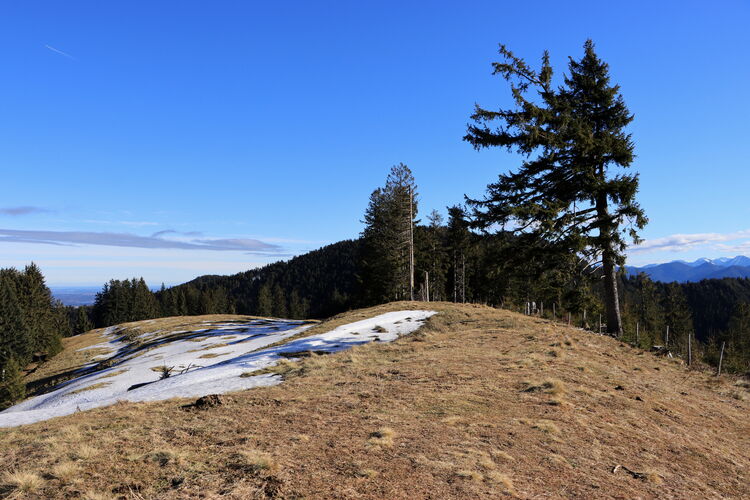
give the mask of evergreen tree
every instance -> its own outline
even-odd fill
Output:
[[[73,336],[73,330],[69,312],[70,308],[66,306],[59,300],[53,298],[52,309],[52,331],[56,334],[52,337],[51,348],[48,348],[48,353],[53,354],[60,352],[62,349],[62,338]]]
[[[264,283],[260,288],[257,299],[257,303],[256,314],[263,317],[269,317],[273,315],[273,299],[271,293],[270,287],[268,283]]]
[[[305,307],[299,293],[296,288],[292,290],[289,301],[289,317],[293,319],[302,319],[306,318],[306,314]]]
[[[478,149],[499,145],[527,156],[517,173],[501,174],[497,182],[489,185],[487,196],[481,200],[472,200],[478,224],[487,229],[497,225],[534,236],[539,246],[552,245],[565,252],[579,255],[590,262],[600,262],[602,267],[608,333],[622,334],[616,270],[624,262],[625,232],[637,241],[636,229],[644,227],[648,220],[635,200],[638,184],[638,175],[611,174],[612,167],[627,167],[632,163],[634,147],[630,135],[622,131],[633,119],[615,85],[611,85],[607,65],[595,55],[593,43],[589,39],[584,46],[585,53],[581,61],[569,60],[569,73],[563,87],[555,88],[552,82],[552,70],[547,52],[543,56],[541,70],[537,72],[502,45],[499,51],[505,62],[494,63],[494,74],[500,74],[510,83],[516,109],[490,111],[477,106],[465,139]],[[488,125],[496,120],[506,125],[492,131]]]
[[[670,330],[669,341],[668,347],[675,351],[687,354],[687,349],[688,337],[693,334],[693,322],[691,314],[684,291],[677,283],[670,283],[665,286],[665,297],[663,303],[664,317],[664,321]]]
[[[25,317],[16,293],[10,270],[0,270],[0,371],[11,358],[19,358],[25,360],[29,360],[33,351],[30,333],[25,323]]]
[[[443,225],[443,217],[435,209],[427,216],[428,224],[426,228],[424,240],[424,248],[422,252],[422,258],[416,261],[423,261],[425,269],[429,274],[429,295],[431,300],[436,301],[445,300],[447,259],[444,238],[445,228]]]
[[[413,270],[415,266],[413,250],[414,236],[413,229],[417,213],[417,195],[415,182],[410,169],[403,163],[391,168],[384,187],[376,189],[370,196],[370,201],[364,216],[362,276],[367,294],[365,299],[366,303],[375,303],[410,299],[412,295],[414,278]]]
[[[729,321],[728,329],[725,337],[727,344],[727,350],[726,354],[727,360],[726,367],[728,371],[750,373],[750,304],[743,302],[739,302],[735,307],[734,311]]]
[[[23,379],[22,368],[15,358],[10,358],[4,366],[0,367],[0,410],[1,410],[23,399],[26,394],[26,386]]]
[[[94,327],[90,320],[88,312],[85,307],[78,307],[76,317],[75,325],[73,330],[75,335],[85,333],[93,329]]]
[[[20,280],[19,293],[27,327],[31,333],[31,350],[47,352],[52,355],[59,351],[59,335],[54,329],[51,292],[46,286],[43,274],[37,265],[33,263],[26,266]]]
[[[273,287],[272,302],[273,300],[273,316],[280,318],[286,318],[288,314],[286,299],[283,291],[281,287],[278,283],[275,283]]]
[[[635,278],[635,308],[636,321],[638,325],[639,341],[641,346],[648,347],[660,342],[661,338],[660,335],[664,328],[664,316],[658,289],[652,280],[646,275],[642,273]]]
[[[466,215],[465,209],[460,205],[456,205],[448,208],[448,212],[449,216],[447,234],[447,241],[449,250],[452,260],[451,264],[452,284],[452,297],[454,302],[466,302],[466,261],[470,238],[469,225]]]

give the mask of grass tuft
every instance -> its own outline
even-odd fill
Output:
[[[77,464],[69,461],[57,463],[53,468],[51,472],[54,477],[64,484],[69,484],[73,483],[78,475],[80,470]]]
[[[278,471],[279,467],[278,463],[268,453],[257,450],[244,450],[239,452],[239,456],[244,465],[248,467],[250,471],[254,473],[269,472],[274,472]]]
[[[99,382],[73,391],[68,392],[67,395],[77,394],[98,389],[106,387],[112,384],[110,382]]]
[[[99,450],[91,445],[85,444],[81,444],[76,448],[69,453],[69,457],[73,460],[90,460],[98,454]]]
[[[459,470],[455,472],[456,476],[465,479],[480,482],[484,480],[484,476],[481,472],[472,470],[467,470]]]
[[[512,480],[506,475],[496,471],[492,471],[487,474],[488,480],[501,486],[504,490],[504,492],[512,496],[517,496]]]
[[[379,474],[376,470],[372,469],[362,469],[357,471],[355,475],[359,477],[370,479],[377,477]]]
[[[28,471],[19,471],[6,473],[3,480],[16,491],[22,493],[31,494],[36,492],[44,486],[44,481],[37,473]]]
[[[389,427],[385,427],[371,433],[368,440],[368,444],[375,446],[392,447],[394,443],[393,439],[396,433]]]

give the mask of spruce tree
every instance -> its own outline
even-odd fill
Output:
[[[415,265],[413,251],[413,227],[416,222],[417,210],[417,193],[414,178],[409,168],[402,163],[391,168],[384,187],[375,189],[370,197],[370,201],[364,216],[362,274],[362,282],[366,297],[365,301],[371,303],[385,302],[395,300],[407,300],[411,298],[414,278],[413,269]]]
[[[23,399],[26,394],[26,386],[23,378],[22,367],[15,358],[10,358],[6,364],[0,368],[0,410],[1,410]]]
[[[273,303],[273,316],[280,318],[286,318],[288,313],[286,299],[284,292],[280,285],[276,282],[273,287],[272,299]]]
[[[36,264],[32,263],[26,266],[22,275],[19,290],[19,295],[27,326],[31,335],[31,351],[42,351],[54,355],[60,341],[60,335],[55,331],[52,307],[52,298],[50,290],[46,286],[43,274]]]
[[[665,324],[670,327],[669,347],[678,352],[686,353],[687,349],[688,337],[693,334],[693,324],[692,315],[687,302],[685,294],[681,286],[676,283],[669,283],[665,287],[663,306]]]
[[[602,267],[608,333],[618,335],[622,333],[617,284],[617,266],[624,264],[625,232],[637,242],[637,231],[648,221],[635,199],[639,176],[616,170],[632,164],[634,144],[624,129],[633,119],[616,85],[610,83],[608,65],[596,56],[593,43],[589,39],[584,46],[584,57],[579,61],[569,58],[569,72],[560,88],[553,85],[549,56],[545,51],[540,71],[535,71],[504,46],[499,46],[503,62],[493,63],[494,71],[508,81],[516,105],[514,109],[492,111],[476,106],[465,140],[478,149],[499,146],[520,153],[526,158],[516,173],[501,174],[497,182],[489,185],[485,199],[472,200],[478,224],[485,228],[496,226],[533,235],[541,246],[551,245],[582,258],[590,264]],[[500,127],[491,130],[490,125],[496,121],[502,123]]]
[[[82,306],[77,308],[76,318],[75,323],[74,330],[74,334],[76,335],[88,332],[89,331],[94,328],[90,320],[88,312],[86,307]]]
[[[425,234],[425,247],[423,259],[426,263],[425,267],[429,274],[429,290],[430,300],[437,301],[445,300],[447,259],[444,239],[445,231],[443,224],[443,218],[437,210],[433,210],[428,216],[428,224]]]
[[[264,317],[269,317],[273,315],[273,300],[270,287],[268,283],[263,283],[260,287],[258,294],[257,299],[256,315]]]
[[[661,340],[660,334],[664,329],[664,314],[656,285],[646,274],[642,273],[635,278],[636,297],[635,312],[638,326],[640,346],[649,347]]]
[[[447,232],[447,242],[452,261],[451,265],[452,275],[452,297],[454,302],[466,302],[466,261],[470,238],[469,225],[464,207],[456,205],[448,208],[448,212],[449,218]]]
[[[14,283],[11,277],[11,270],[0,270],[0,371],[11,358],[21,359],[25,362],[31,359],[32,347],[33,342],[26,324],[23,310],[17,296]]]

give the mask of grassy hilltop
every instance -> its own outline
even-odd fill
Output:
[[[746,381],[715,376],[699,367],[687,368],[678,360],[660,358],[610,338],[506,311],[472,305],[401,302],[345,313],[310,329],[319,332],[386,312],[405,309],[438,310],[418,332],[390,343],[374,343],[327,355],[312,355],[297,362],[285,361],[267,371],[285,376],[284,384],[223,395],[221,404],[203,409],[182,407],[196,398],[143,403],[123,403],[16,428],[0,429],[0,497],[35,498],[411,498],[609,498],[747,498],[750,481],[750,395]],[[76,349],[101,342],[96,332],[66,340],[66,349],[38,373],[48,377],[87,362]],[[183,330],[190,318],[176,321]]]

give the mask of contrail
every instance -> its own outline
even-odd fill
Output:
[[[49,45],[45,44],[45,47],[50,50],[54,52],[74,60],[76,60],[76,58],[69,54],[53,47]]]

